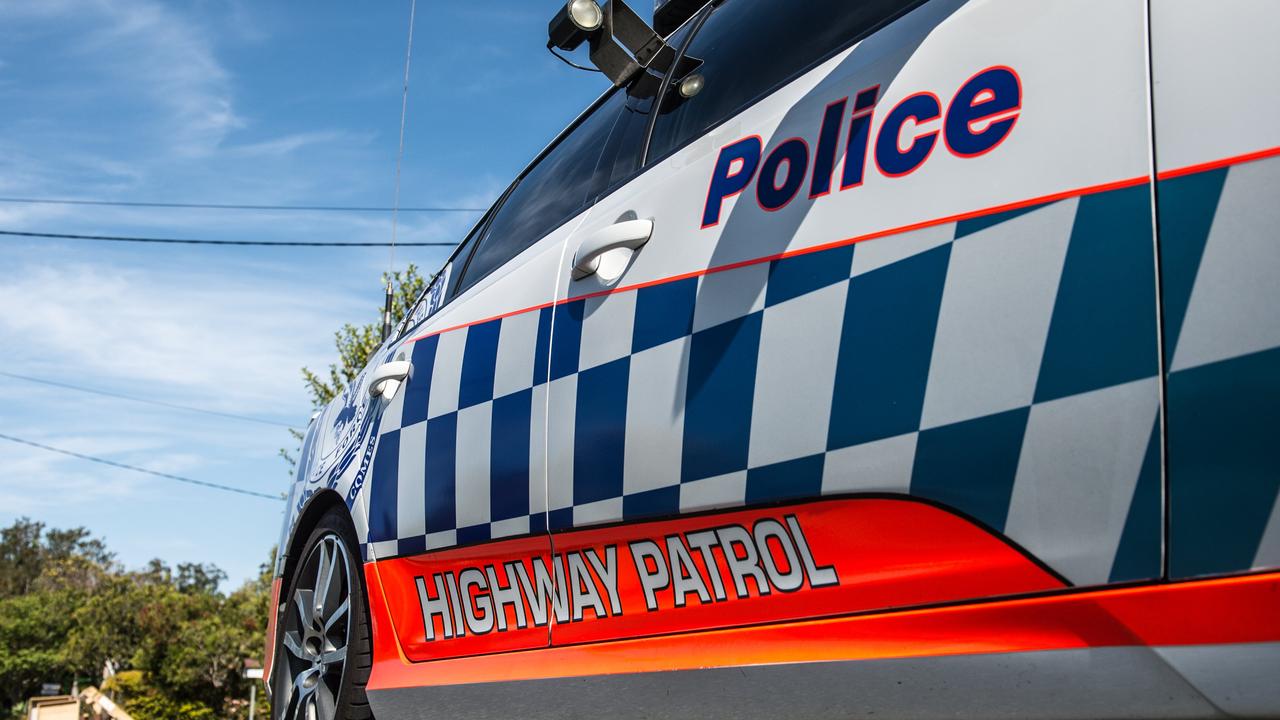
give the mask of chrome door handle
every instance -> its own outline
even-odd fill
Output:
[[[648,242],[653,232],[654,224],[650,219],[636,219],[623,221],[600,229],[589,235],[581,242],[574,256],[572,274],[573,280],[580,280],[593,274],[598,270],[600,257],[609,251],[621,248],[638,249]]]
[[[412,362],[403,360],[385,363],[375,368],[370,378],[369,393],[375,397],[383,397],[389,400],[394,396],[400,385],[410,374],[412,367]]]

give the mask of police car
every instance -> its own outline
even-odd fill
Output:
[[[1280,715],[1280,191],[1280,5],[1262,0],[744,0],[660,2],[651,28],[619,0],[572,0],[551,21],[552,50],[580,49],[614,84],[518,176],[462,243],[426,294],[347,391],[311,423],[282,532],[267,663],[277,718],[558,717],[1184,717]]]

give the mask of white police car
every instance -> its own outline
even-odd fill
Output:
[[[551,23],[552,46],[581,46],[616,84],[526,168],[464,241],[423,300],[346,393],[311,424],[282,537],[268,664],[277,717],[1071,717],[1280,716],[1280,239],[1280,5],[1264,0],[739,0],[663,4],[651,32],[619,1],[572,0]]]

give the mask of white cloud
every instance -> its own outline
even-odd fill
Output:
[[[93,3],[76,3],[73,11],[83,19],[87,11],[98,16],[102,22],[89,33],[78,50],[85,58],[98,61],[118,78],[132,77],[132,87],[155,105],[166,110],[169,148],[182,154],[197,156],[208,154],[220,144],[228,132],[245,124],[234,110],[229,74],[217,60],[210,39],[195,25],[163,4],[138,0],[123,3],[100,0]]]
[[[217,410],[254,411],[270,417],[304,413],[306,407],[298,372],[302,364],[321,365],[329,358],[330,332],[344,320],[363,317],[367,300],[332,292],[316,293],[295,283],[283,284],[252,270],[208,272],[185,270],[178,275],[159,268],[144,270],[111,264],[19,262],[0,281],[0,346],[6,347],[12,371],[47,377],[55,370],[64,379],[103,378],[144,383],[149,397],[175,402],[193,398]]]
[[[227,148],[229,152],[245,157],[287,155],[305,147],[321,144],[340,142],[351,142],[352,138],[346,134],[330,131],[316,131],[290,134],[268,140],[240,145]]]

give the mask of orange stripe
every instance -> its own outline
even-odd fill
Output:
[[[1162,180],[1169,179],[1243,163],[1269,158],[1280,154],[1280,146],[1225,158],[1157,173],[1157,179]]]
[[[1080,592],[829,619],[552,648],[420,663],[406,663],[394,652],[380,652],[395,644],[394,637],[375,638],[375,659],[369,686],[372,690],[419,686],[434,686],[788,663],[841,661],[1077,649],[1116,646],[1166,646],[1280,641],[1280,572],[1246,576]]]

